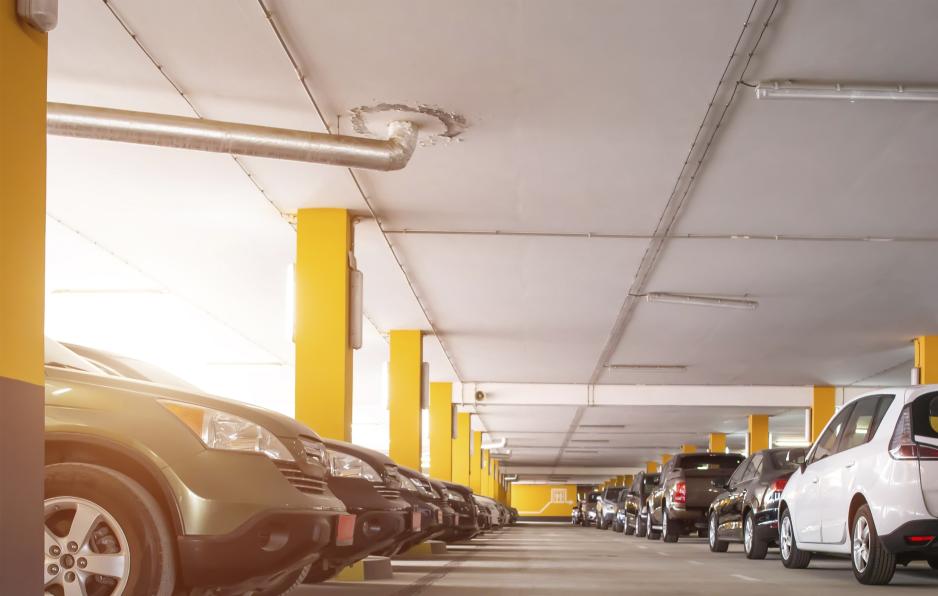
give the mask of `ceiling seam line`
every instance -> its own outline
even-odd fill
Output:
[[[375,221],[391,253],[421,310],[431,331],[437,339],[445,356],[450,364],[457,381],[463,383],[462,378],[453,358],[447,348],[442,336],[437,330],[430,316],[426,306],[420,297],[398,254],[384,229],[375,209],[352,168],[346,169],[372,217]],[[327,132],[333,134],[331,127],[321,110],[309,85],[307,77],[303,73],[278,25],[272,11],[268,10],[265,0],[257,0],[259,6],[293,67],[306,94]]]
[[[773,234],[753,234],[749,233],[733,234],[668,234],[664,235],[573,232],[507,231],[469,230],[409,229],[386,229],[385,233],[391,235],[429,235],[452,236],[515,237],[587,239],[651,240],[658,238],[665,240],[715,240],[807,242],[854,243],[866,242],[887,244],[891,242],[906,243],[938,243],[938,236],[841,235]]]
[[[272,351],[233,326],[206,308],[191,300],[180,295],[159,279],[150,274],[104,245],[85,234],[48,211],[46,216],[82,239],[88,242],[138,273],[159,285],[170,295],[180,299],[248,342],[264,352],[270,354],[282,367],[288,364],[281,359]]]
[[[151,51],[145,46],[136,33],[132,30],[124,17],[119,13],[110,0],[102,0],[103,3],[141,51],[157,69],[163,77],[174,89],[198,118],[205,119],[202,113],[174,79],[169,74]],[[273,200],[263,188],[252,173],[238,156],[229,154],[231,158],[238,166],[256,189],[270,206],[277,212],[281,220],[291,227],[293,226],[286,214]]]
[[[625,329],[634,313],[636,300],[631,294],[642,294],[663,249],[666,238],[675,224],[687,200],[688,195],[716,137],[740,86],[739,82],[744,76],[780,1],[774,1],[761,29],[747,51],[739,52],[751,24],[760,0],[754,0],[707,108],[661,216],[653,238],[647,247],[627,295],[621,307],[589,381],[590,385],[595,384],[625,333]],[[702,136],[704,129],[707,125],[721,91],[728,88],[728,73],[741,56],[748,56],[742,66],[738,76],[734,76],[728,98],[709,134],[705,146]],[[693,153],[703,146],[696,159]]]

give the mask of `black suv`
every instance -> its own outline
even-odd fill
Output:
[[[647,533],[647,526],[646,521],[647,515],[646,502],[651,493],[657,488],[660,477],[659,473],[640,472],[633,478],[633,482],[623,494],[622,528],[625,534],[629,535],[633,534],[639,537],[645,537]]]

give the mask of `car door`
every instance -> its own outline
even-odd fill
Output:
[[[763,465],[764,454],[760,452],[752,456],[752,460],[751,465],[747,468],[741,481],[734,494],[734,512],[735,521],[734,528],[736,537],[742,541],[743,535],[742,531],[744,518],[744,512],[758,494],[761,474]]]
[[[821,541],[828,544],[841,544],[847,539],[847,522],[850,502],[854,494],[855,479],[862,455],[863,447],[871,437],[875,427],[885,410],[878,415],[882,401],[892,396],[874,395],[855,400],[852,404],[852,409],[839,439],[836,451],[826,461],[820,479],[819,492],[824,497],[820,500],[821,516]]]
[[[663,518],[662,513],[665,504],[668,487],[671,481],[671,472],[673,469],[673,460],[662,467],[659,485],[653,494],[653,507],[652,511],[653,523],[657,525],[661,524]]]
[[[626,513],[627,519],[634,519],[639,515],[641,507],[640,504],[641,485],[643,480],[643,474],[639,473],[635,477],[631,485],[628,489],[628,493],[626,497]]]
[[[851,412],[853,404],[849,405],[836,414],[824,431],[809,454],[803,475],[795,485],[795,490],[789,500],[798,543],[821,543],[821,506],[820,479],[831,467],[828,460],[836,451],[838,443],[847,419]]]
[[[733,523],[735,519],[734,511],[737,507],[736,501],[738,498],[738,490],[752,462],[751,457],[743,461],[737,468],[727,482],[726,488],[726,492],[722,493],[715,506],[718,514],[719,528],[719,535],[722,537],[732,533]]]

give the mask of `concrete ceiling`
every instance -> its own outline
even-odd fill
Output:
[[[392,173],[356,172],[362,188],[341,168],[57,138],[49,141],[49,211],[54,217],[232,328],[285,364],[293,358],[283,330],[284,273],[294,251],[295,234],[282,215],[303,207],[348,207],[365,218],[356,227],[356,255],[366,278],[366,313],[379,332],[408,327],[434,331],[426,346],[433,379],[470,382],[587,383],[599,369],[599,384],[743,385],[878,384],[907,382],[913,335],[938,332],[935,267],[938,251],[937,109],[933,104],[758,101],[742,86],[680,212],[673,234],[724,238],[667,240],[648,278],[647,290],[751,297],[761,303],[755,312],[639,302],[620,337],[611,331],[751,8],[752,0],[592,2],[490,0],[441,4],[427,0],[321,2],[268,0],[268,7],[307,77],[319,111],[310,102],[257,1],[70,0],[61,4],[60,27],[50,36],[50,100],[355,134],[350,110],[384,103],[436,107],[465,118],[466,132],[447,143],[424,115],[421,145],[406,170]],[[937,3],[925,0],[904,2],[783,0],[746,74],[747,82],[780,78],[938,83]],[[567,432],[579,409],[532,410],[507,413],[479,410],[486,428],[546,445],[518,456],[528,463],[555,463],[561,444],[550,434]],[[744,420],[743,410],[695,415],[679,441],[698,440],[720,419]],[[614,364],[685,364],[682,373],[635,373],[602,368]],[[656,412],[588,408],[584,416],[645,416],[652,425]],[[679,437],[658,443],[624,438],[621,446],[667,448]],[[365,114],[363,125],[380,131],[389,114]],[[800,240],[728,239],[732,235],[799,236]]]

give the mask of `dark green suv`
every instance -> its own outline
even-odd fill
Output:
[[[289,417],[244,404],[147,382],[111,376],[60,344],[46,340],[45,594],[50,595],[86,594],[90,596],[282,594],[302,580],[325,546],[335,540],[340,516],[346,515],[345,505],[330,492],[326,483],[326,452],[319,437]]]

